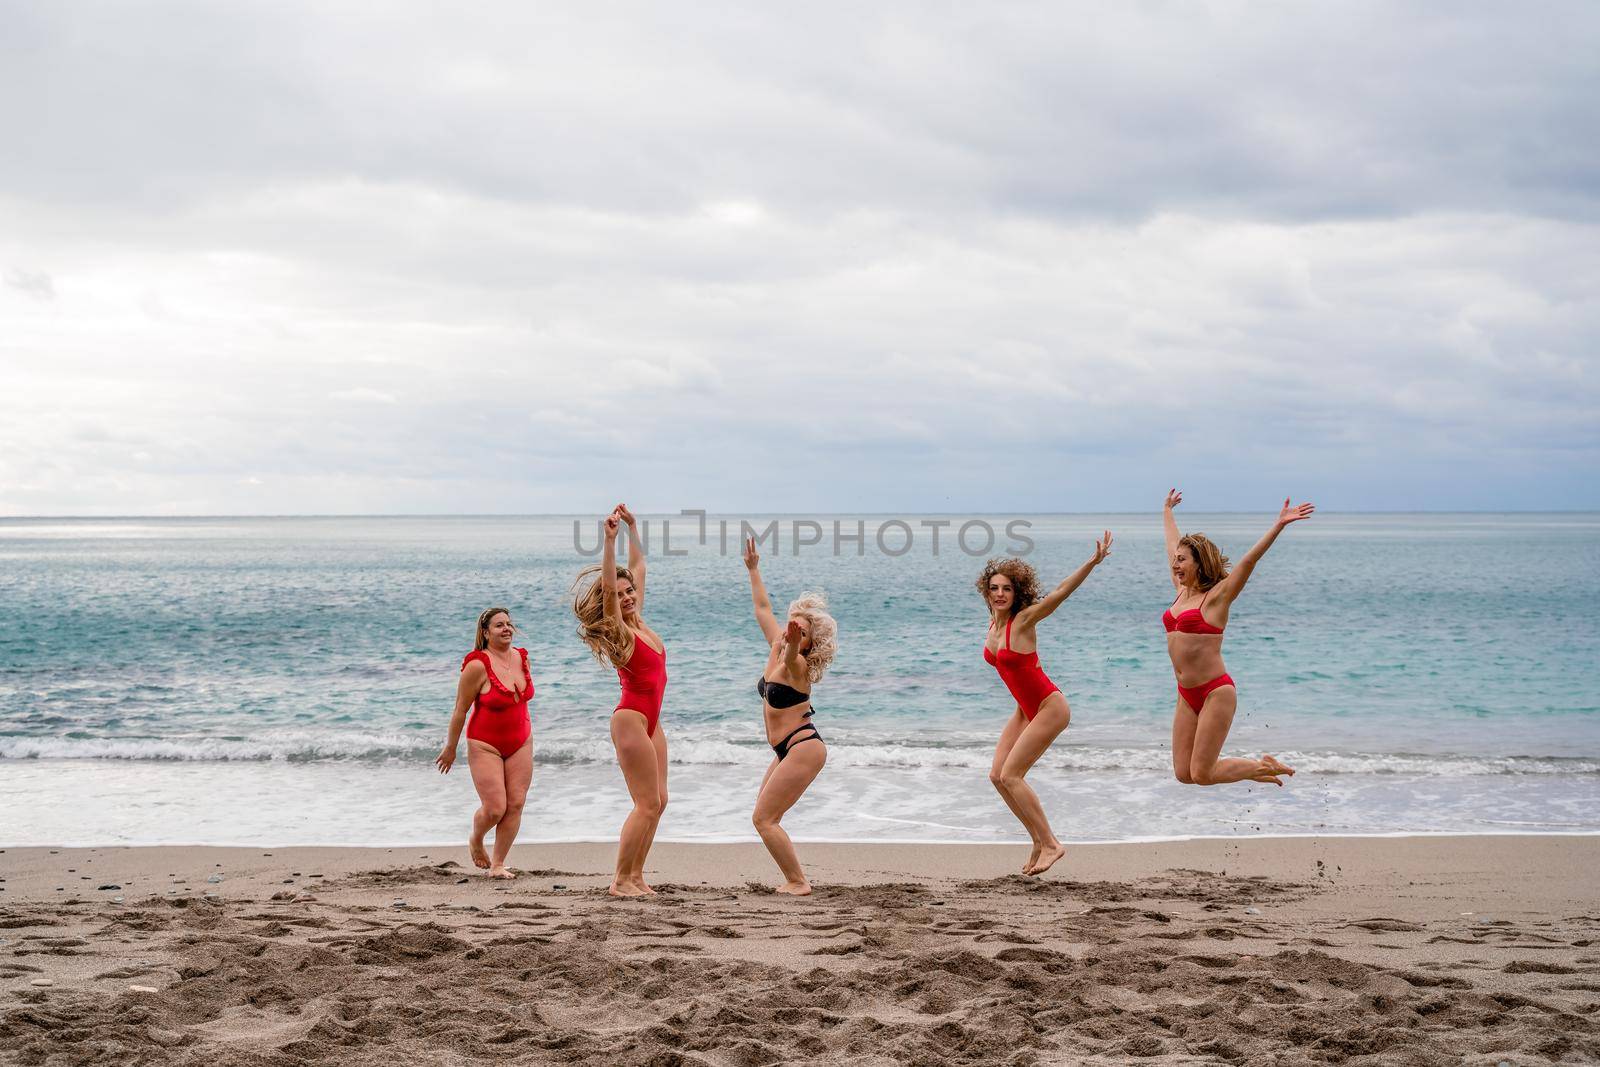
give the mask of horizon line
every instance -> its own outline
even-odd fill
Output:
[[[37,514],[0,515],[0,521],[85,520],[277,519],[385,519],[548,518],[604,518],[599,512],[332,512]],[[1099,515],[1138,516],[1159,514],[1161,509],[1044,511],[1014,510],[968,511],[918,511],[909,509],[890,511],[813,511],[717,510],[705,509],[706,519],[753,515],[766,518],[862,517],[945,516],[999,517],[1004,516],[1092,516]],[[1408,509],[1318,509],[1321,515],[1575,515],[1600,514],[1600,508]],[[1189,509],[1179,514],[1200,515],[1251,515],[1270,514],[1267,509]],[[642,511],[636,513],[643,518],[692,518],[694,513]]]

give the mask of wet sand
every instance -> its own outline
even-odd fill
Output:
[[[0,1062],[25,1064],[394,1065],[490,1062],[647,1065],[1193,1063],[1439,1064],[1600,1060],[1600,837],[1510,837],[1265,839],[1080,846],[1042,879],[1020,877],[1022,846],[802,844],[817,894],[802,900],[772,894],[776,872],[758,845],[658,844],[649,873],[660,895],[622,902],[606,898],[610,845],[519,845],[511,860],[525,874],[512,884],[481,879],[460,846],[361,850],[204,848],[5,849],[0,865]]]

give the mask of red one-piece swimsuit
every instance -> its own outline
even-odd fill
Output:
[[[1034,719],[1040,706],[1047,697],[1060,690],[1042,670],[1037,651],[1025,654],[1013,651],[1010,646],[1011,621],[1008,617],[1002,646],[997,655],[984,646],[984,660],[995,667],[1013,697],[1029,721]]]
[[[633,651],[627,664],[617,669],[621,690],[619,701],[614,710],[630,709],[642,713],[646,719],[647,735],[653,737],[660,717],[667,680],[665,650],[658,651],[636,632]]]
[[[490,689],[476,697],[466,729],[467,738],[484,742],[495,747],[503,758],[508,758],[522,748],[531,734],[529,703],[534,691],[526,649],[518,648],[521,658],[524,686],[520,694],[513,688],[504,685],[495,673],[492,662],[486,650],[476,650],[463,657],[462,669],[474,659],[480,660],[486,668]]]

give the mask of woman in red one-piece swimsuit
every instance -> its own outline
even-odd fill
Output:
[[[1025,780],[1025,775],[1067,726],[1071,715],[1066,698],[1040,668],[1035,625],[1052,614],[1109,554],[1112,538],[1108,530],[1095,545],[1093,557],[1042,598],[1038,596],[1037,576],[1032,566],[1016,558],[990,560],[976,584],[992,616],[983,651],[984,660],[995,667],[1017,705],[1001,734],[990,773],[990,781],[1032,837],[1032,851],[1022,870],[1024,874],[1039,875],[1059,860],[1066,851],[1053,832],[1037,796]]]
[[[1173,488],[1165,501],[1163,516],[1169,573],[1177,596],[1162,617],[1178,691],[1172,734],[1174,774],[1184,784],[1213,785],[1247,780],[1282,785],[1281,776],[1296,773],[1269,753],[1256,760],[1220,756],[1236,711],[1238,690],[1223,664],[1221,646],[1231,607],[1261,558],[1286,526],[1309,517],[1316,509],[1309,503],[1293,506],[1287,498],[1273,527],[1229,571],[1229,562],[1214,543],[1201,534],[1181,535],[1173,513],[1183,496]]]
[[[667,738],[659,722],[666,682],[666,653],[662,639],[642,621],[641,613],[645,590],[646,558],[637,532],[635,517],[622,503],[605,519],[602,564],[579,572],[573,609],[579,620],[578,633],[596,657],[616,668],[622,692],[610,718],[610,735],[634,806],[621,829],[615,875],[609,891],[612,896],[629,897],[655,893],[644,881],[643,867],[667,801]],[[628,529],[629,567],[616,566],[615,540],[622,525]]]
[[[534,691],[526,649],[511,647],[515,627],[506,608],[494,607],[483,612],[478,619],[474,651],[464,657],[447,742],[436,761],[441,773],[449,773],[465,723],[470,771],[481,802],[474,815],[468,847],[473,863],[492,878],[509,879],[515,875],[504,865],[518,830],[532,772],[531,728],[528,705]],[[495,830],[493,858],[486,852],[483,839],[491,827]]]

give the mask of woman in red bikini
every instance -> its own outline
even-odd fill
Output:
[[[754,538],[746,538],[743,557],[748,573],[755,616],[770,649],[756,690],[762,701],[766,737],[774,753],[759,790],[752,821],[786,881],[775,892],[806,896],[812,892],[791,840],[781,825],[781,818],[796,803],[824,767],[828,747],[813,723],[812,691],[830,665],[837,651],[837,626],[821,593],[804,593],[789,604],[784,627],[778,623],[759,570],[759,557]]]
[[[616,667],[622,694],[610,717],[610,735],[634,806],[621,829],[615,874],[609,891],[612,896],[631,897],[655,893],[643,879],[643,867],[667,801],[667,738],[659,722],[667,676],[664,642],[641,618],[647,562],[632,513],[620,503],[605,520],[602,564],[580,571],[573,608],[579,620],[578,634],[598,659]],[[615,540],[622,525],[628,529],[629,567],[616,566]]]
[[[475,866],[487,869],[488,877],[507,880],[516,877],[505,865],[520,823],[532,772],[532,742],[528,705],[534,691],[526,649],[511,647],[516,628],[507,609],[493,606],[478,617],[474,650],[464,658],[446,744],[435,761],[442,773],[448,773],[456,758],[457,748],[465,723],[469,768],[481,803],[474,815],[468,849]],[[493,858],[485,850],[484,837],[492,827],[495,832]]]
[[[1236,686],[1223,665],[1221,647],[1230,609],[1259,561],[1285,527],[1310,516],[1315,510],[1310,502],[1293,507],[1287,498],[1274,525],[1230,571],[1228,558],[1202,534],[1181,535],[1172,510],[1181,502],[1181,493],[1173,488],[1166,499],[1163,515],[1170,576],[1178,596],[1162,617],[1178,690],[1173,729],[1173,761],[1175,777],[1184,784],[1213,785],[1248,780],[1282,786],[1281,776],[1296,772],[1267,753],[1257,760],[1219,756],[1232,724],[1237,704]]]
[[[1017,705],[1001,733],[990,772],[991,782],[1032,838],[1032,851],[1021,872],[1034,876],[1048,870],[1066,851],[1054,834],[1037,796],[1025,780],[1025,775],[1068,725],[1071,713],[1066,698],[1040,668],[1037,646],[1036,624],[1050,616],[1109,554],[1113,537],[1108,530],[1095,545],[1092,557],[1041,599],[1034,567],[1016,558],[990,560],[976,584],[990,611],[991,618],[983,652],[984,660],[995,667]]]

